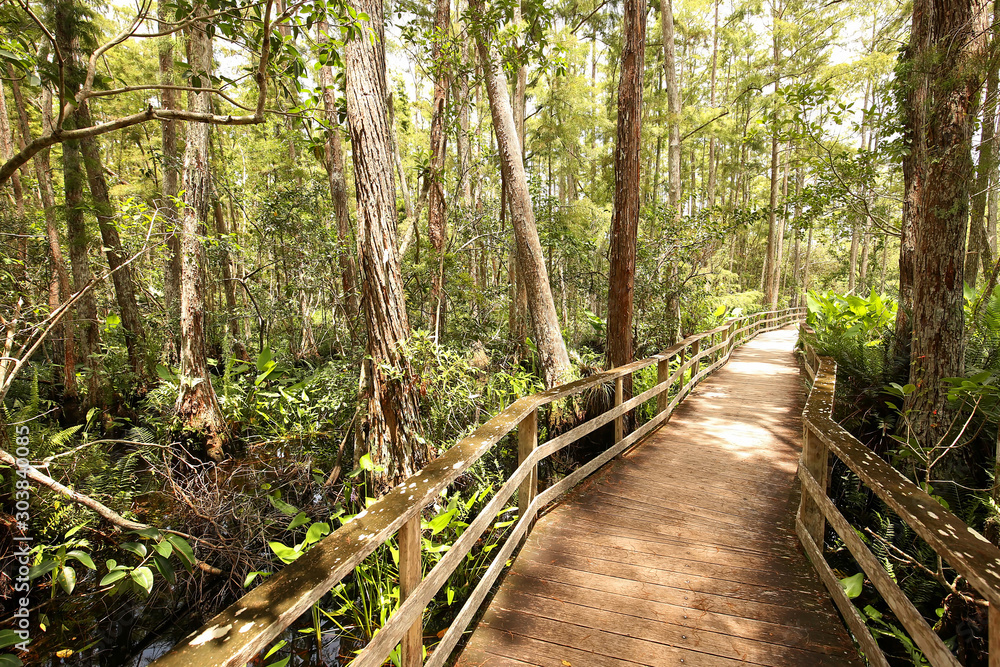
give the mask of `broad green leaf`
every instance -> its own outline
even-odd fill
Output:
[[[146,538],[159,540],[161,536],[160,531],[152,527],[141,529],[140,530],[132,531],[133,533]]]
[[[852,576],[843,578],[838,581],[844,589],[849,599],[853,599],[858,597],[861,593],[863,589],[864,577],[864,573],[860,572]]]
[[[292,530],[305,524],[309,522],[309,518],[305,512],[299,512],[287,527],[288,530]]]
[[[130,552],[135,554],[140,558],[145,558],[149,552],[144,544],[130,542],[121,544],[122,548]]]
[[[6,648],[21,642],[22,641],[19,635],[11,629],[5,629],[0,631],[0,649]]]
[[[281,640],[277,643],[265,654],[264,659],[270,658],[272,655],[282,648],[287,644],[287,640]]]
[[[123,569],[119,569],[110,572],[101,579],[100,586],[105,586],[116,582],[127,576],[127,571]]]
[[[64,566],[59,571],[55,579],[67,594],[71,594],[75,588],[77,579],[75,570],[72,567]]]
[[[154,554],[153,560],[156,568],[167,581],[168,583],[173,584],[176,582],[175,571],[173,566],[168,559],[158,554]]]
[[[293,516],[299,512],[298,508],[285,502],[275,495],[278,493],[273,494],[268,496],[269,500],[274,507],[286,515]]]
[[[78,550],[72,550],[67,553],[67,557],[77,560],[89,569],[93,570],[97,569],[90,555],[85,552]]]
[[[11,654],[0,654],[0,667],[23,667],[23,662],[17,657]]]
[[[168,535],[167,539],[177,553],[188,572],[191,572],[197,561],[196,560],[192,549],[186,540],[177,535]]]
[[[158,554],[164,558],[169,558],[173,551],[173,547],[169,541],[165,540],[154,544],[153,548]]]
[[[30,568],[28,576],[30,581],[50,572],[56,568],[57,564],[55,560],[51,559],[46,559],[41,563]]]
[[[294,548],[285,545],[279,542],[273,541],[268,543],[273,552],[286,564],[293,562],[300,556],[302,555],[302,552]]]
[[[130,574],[130,575],[135,584],[145,591],[148,595],[150,593],[154,582],[154,578],[151,570],[146,566],[135,568]]]
[[[310,545],[318,541],[330,533],[330,526],[324,522],[318,522],[312,524],[309,528],[305,540],[305,545]]]

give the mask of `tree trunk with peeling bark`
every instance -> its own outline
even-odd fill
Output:
[[[332,67],[324,65],[319,70],[319,81],[323,95],[325,119],[328,125],[328,134],[325,146],[325,156],[324,165],[327,171],[329,184],[337,225],[337,233],[340,246],[338,256],[344,300],[349,317],[353,320],[358,314],[358,299],[356,281],[357,268],[354,259],[355,253],[350,240],[350,232],[351,224],[344,171],[344,161],[336,99],[334,76]],[[327,35],[328,25],[326,21],[318,23],[319,40],[324,43],[329,40]]]
[[[485,73],[485,79],[492,117],[500,155],[500,165],[509,189],[512,224],[518,248],[517,254],[518,272],[525,285],[532,329],[546,386],[552,387],[565,380],[570,374],[570,364],[561,331],[535,222],[530,193],[523,163],[521,143],[518,138],[506,82],[498,56],[490,47],[492,35],[484,34],[486,27],[481,25],[477,38],[478,49]],[[483,8],[482,0],[476,0],[470,4],[471,14],[481,16]]]
[[[607,367],[612,368],[630,363],[633,359],[633,341],[632,324],[637,235],[640,210],[640,169],[643,81],[646,22],[646,4],[641,0],[625,0],[621,75],[618,92],[617,138],[615,156],[615,179],[614,206],[611,228],[607,332]],[[631,396],[631,375],[626,379],[625,396]]]
[[[183,173],[184,207],[181,216],[180,335],[181,386],[175,410],[185,428],[204,436],[207,454],[214,460],[219,460],[224,456],[225,425],[208,369],[206,346],[207,342],[204,273],[204,250],[200,230],[208,217],[211,194],[209,154],[209,124],[190,123],[187,128]],[[189,64],[195,76],[199,77],[202,89],[211,87],[210,75],[212,67],[212,39],[204,30],[201,24],[197,24],[190,30],[189,47]],[[192,111],[209,113],[211,104],[210,93],[189,91],[188,104]],[[197,15],[205,15],[205,6],[199,2],[194,8]]]
[[[351,133],[359,220],[362,302],[367,332],[367,360],[363,373],[362,400],[368,404],[360,431],[362,443],[376,468],[370,475],[377,491],[381,492],[418,470],[432,454],[421,435],[418,397],[411,367],[400,346],[410,334],[398,256],[396,234],[396,197],[391,149],[392,131],[388,121],[383,9],[382,0],[354,0],[350,6],[369,15],[375,39],[354,39],[345,46],[346,90],[348,121]]]
[[[982,134],[979,146],[975,185],[972,192],[971,211],[969,226],[969,250],[965,264],[965,282],[973,288],[976,284],[980,265],[984,274],[988,276],[992,268],[993,256],[990,240],[985,221],[990,181],[996,170],[996,149],[994,145],[995,139],[998,84],[998,68],[996,62],[989,62],[988,67],[986,93],[983,106],[982,127]],[[991,48],[995,54],[998,48],[997,41],[1000,37],[1000,27],[996,23],[1000,6],[1000,0],[995,0],[993,4],[993,24],[990,32]]]
[[[971,148],[979,90],[983,77],[978,63],[985,51],[988,16],[985,0],[915,0],[914,15],[926,10],[931,15],[929,48],[916,53],[915,64],[926,69],[928,100],[926,123],[923,129],[926,150],[920,153],[926,176],[923,188],[923,201],[916,218],[910,381],[917,388],[906,400],[913,434],[924,447],[944,444],[957,414],[956,407],[948,401],[944,378],[964,375],[964,333],[963,284],[970,183],[974,171]],[[940,465],[939,475],[949,478],[955,471],[956,459],[950,455]]]
[[[123,263],[129,258],[125,256],[115,222],[115,215],[96,138],[90,137],[81,140],[80,145],[90,191],[104,250],[109,267],[113,271],[112,282],[125,338],[127,352],[133,372],[141,380],[147,376],[147,368],[145,353],[145,334],[135,294],[135,284],[131,266]],[[81,127],[93,125],[86,101],[75,112]]]
[[[178,210],[176,200],[179,192],[180,170],[177,142],[177,121],[165,120],[160,122],[161,128],[162,159],[161,163],[162,173],[161,198],[155,203],[163,218],[163,226],[166,233],[166,257],[164,261],[164,304],[172,332],[179,325],[180,309],[180,286],[181,258]],[[158,39],[158,62],[161,85],[170,86],[175,84],[173,72],[174,66],[174,35],[168,35]],[[175,109],[179,107],[179,91],[164,88],[160,93],[162,106],[166,109]],[[162,29],[169,25],[167,3],[158,3],[158,23]],[[166,336],[165,352],[169,360],[176,355],[174,336]]]

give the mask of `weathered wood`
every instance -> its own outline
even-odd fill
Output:
[[[624,436],[624,414],[621,414],[614,419],[614,443],[616,444],[621,441]],[[615,383],[615,394],[614,405],[617,409],[623,403],[623,391],[624,377],[617,377]]]
[[[670,362],[669,359],[661,359],[657,365],[657,384],[660,385],[664,384],[668,379],[670,374],[669,369]],[[657,400],[657,411],[661,412],[665,409],[669,397],[666,391],[658,395]]]
[[[519,464],[523,464],[532,454],[538,443],[538,413],[535,409],[518,425],[518,446]],[[525,512],[536,495],[537,489],[537,464],[530,467],[530,472],[521,483],[518,496],[518,508],[519,516],[525,516]]]
[[[851,554],[902,624],[911,638],[935,667],[961,667],[959,663],[937,634],[932,631],[925,620],[860,538],[850,524],[827,496],[826,486],[821,483],[803,466],[798,473],[804,491],[803,496],[810,495],[815,504],[844,542]],[[803,524],[812,536],[809,526],[802,520]],[[834,586],[842,589],[838,580]],[[814,545],[820,544],[813,538]]]
[[[660,365],[689,350],[688,359],[663,382],[594,419],[534,449],[441,560],[413,590],[355,665],[378,665],[422,615],[423,610],[513,494],[543,458],[650,399],[664,395],[674,382],[681,382],[681,390],[653,420],[620,441],[615,453],[624,451],[665,420],[704,374],[700,368],[700,342],[710,331],[686,339],[652,357],[520,399],[373,504],[313,548],[308,556],[286,567],[183,640],[171,652],[153,663],[158,667],[195,667],[236,666],[246,663],[381,544],[409,521],[418,521],[421,510],[519,424],[540,407],[579,393],[655,364]],[[517,523],[495,562],[462,613],[464,624],[454,623],[454,631],[434,654],[443,661],[462,633],[529,524]],[[601,465],[592,462],[530,502],[525,515],[530,515]],[[801,316],[800,309],[783,312],[787,321]],[[748,315],[721,329],[751,321]],[[682,376],[690,369],[692,378],[685,383]]]
[[[836,363],[831,359],[822,356],[814,385],[802,417],[813,428],[813,433],[892,509],[958,573],[962,575],[991,605],[1000,605],[1000,551],[984,537],[942,506],[921,489],[862,444],[829,416],[833,405],[833,380],[836,376]]]
[[[422,576],[421,559],[421,517],[417,515],[405,523],[397,533],[399,553],[400,597],[401,601],[405,601],[419,584]],[[401,644],[401,667],[418,667],[423,664],[422,618],[418,618],[408,629]]]
[[[860,645],[868,662],[876,667],[889,667],[884,655],[875,640],[870,633],[860,613],[847,596],[837,577],[826,562],[820,550],[801,521],[796,521],[796,528],[805,551],[831,596],[853,636]]]
[[[755,357],[750,371],[720,371],[675,412],[670,427],[648,437],[539,520],[470,641],[470,650],[545,664],[620,664],[621,659],[651,665],[688,663],[701,665],[745,663],[786,667],[860,664],[819,580],[797,550],[792,512],[799,501],[792,492],[799,399],[778,410],[775,403],[799,391],[796,374],[760,377],[763,361]],[[727,360],[730,337],[718,339],[693,355],[674,372],[691,376],[659,417],[665,417],[706,373]],[[552,500],[610,459],[648,426],[644,425],[585,466],[538,495],[536,503]],[[759,497],[751,476],[729,476],[720,484],[716,472],[741,467],[745,456],[747,470],[768,481]],[[744,386],[761,383],[762,391],[750,390],[754,409],[745,411]],[[702,496],[708,493],[703,509],[678,500]],[[739,380],[738,388],[721,384],[726,376]],[[748,518],[722,521],[728,511]],[[773,627],[789,629],[782,634],[763,630]],[[459,667],[476,663],[461,656]],[[674,475],[674,464],[689,466]],[[703,618],[711,618],[712,628],[702,626]],[[691,466],[691,457],[705,462]],[[793,355],[782,362],[792,367]],[[777,633],[790,639],[780,643]]]
[[[828,463],[829,453],[821,439],[811,436],[810,429],[807,424],[803,431],[803,446],[800,467],[809,473],[819,484],[824,496],[828,485]],[[800,519],[817,545],[823,545],[825,537],[825,527],[824,514],[813,494],[804,494],[801,497],[799,512]]]

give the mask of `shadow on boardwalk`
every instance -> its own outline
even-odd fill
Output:
[[[800,549],[793,527],[798,495],[794,480],[800,447],[803,387],[792,351],[797,331],[787,329],[763,334],[735,352],[729,364],[705,380],[679,408],[668,423],[619,460],[613,461],[538,521],[457,663],[461,667],[513,665],[596,667],[607,665],[719,665],[752,664],[784,667],[862,665],[825,590]]]

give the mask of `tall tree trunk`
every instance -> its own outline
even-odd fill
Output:
[[[669,137],[668,150],[668,197],[670,208],[679,216],[681,212],[681,149],[680,124],[682,111],[679,85],[677,73],[672,0],[660,0],[662,37],[668,108],[668,133]]]
[[[431,183],[428,210],[428,236],[440,268],[433,273],[431,295],[434,316],[432,324],[436,342],[443,327],[445,307],[443,291],[444,274],[443,265],[447,228],[446,206],[444,186],[444,174],[447,134],[445,130],[445,122],[450,84],[445,45],[449,39],[450,25],[450,0],[436,0],[432,55],[434,78],[430,140],[430,179]]]
[[[488,47],[493,37],[482,32],[477,35],[478,48],[486,75],[486,84],[500,156],[501,170],[504,174],[510,191],[511,217],[518,248],[517,254],[519,274],[525,285],[532,328],[546,385],[551,387],[566,379],[570,371],[569,359],[559,326],[558,319],[535,223],[531,199],[522,158],[522,148],[516,132],[513,113],[499,57]],[[470,7],[474,15],[482,15],[483,0],[475,0]]]
[[[998,66],[995,60],[987,64],[988,69],[985,100],[983,106],[982,129],[975,183],[973,187],[969,228],[969,251],[965,263],[965,282],[971,287],[975,288],[980,264],[984,274],[988,275],[993,263],[992,250],[986,224],[984,224],[989,192],[990,180],[996,170],[995,139],[998,85]],[[990,36],[992,52],[999,53],[1000,27],[996,23],[999,19],[1000,0],[993,0],[993,23]]]
[[[710,86],[710,98],[709,105],[714,111],[716,104],[716,84],[718,45],[719,13],[719,0],[714,0],[714,7],[713,44]],[[717,175],[716,170],[717,165],[716,158],[716,133],[712,132],[709,143],[708,172],[709,170],[707,201],[709,208],[714,207]]]
[[[173,120],[160,121],[162,149],[162,198],[155,204],[163,217],[166,234],[166,257],[164,261],[164,302],[169,324],[165,338],[166,356],[171,360],[175,355],[175,330],[179,330],[181,254],[179,230],[180,222],[177,206],[181,167],[177,144],[177,122]],[[161,86],[174,86],[174,35],[167,35],[158,39],[158,62]],[[179,108],[179,91],[166,88],[160,92],[162,105],[166,110]],[[168,3],[160,2],[157,9],[159,26],[163,29],[169,27]]]
[[[141,379],[147,375],[147,366],[145,356],[145,335],[135,293],[135,284],[131,266],[123,263],[128,259],[125,255],[115,223],[115,213],[110,199],[109,190],[98,145],[94,137],[81,140],[80,145],[93,205],[107,261],[111,270],[113,287],[124,333],[127,352],[133,372]],[[78,107],[75,114],[79,128],[93,125],[86,101]]]
[[[860,232],[858,222],[853,222],[851,232],[851,241],[849,257],[848,276],[848,292],[854,294],[857,288],[857,272],[859,248],[861,244],[860,237]]]
[[[233,352],[236,357],[245,360],[249,359],[244,343],[236,296],[235,283],[229,249],[231,244],[229,237],[229,231],[221,201],[217,193],[213,200],[213,210],[217,236],[220,241],[220,258],[223,288],[227,311],[226,320],[227,334],[233,344]]]
[[[458,106],[458,127],[456,133],[459,172],[458,176],[459,182],[458,190],[460,195],[462,207],[470,211],[473,204],[471,171],[473,162],[472,157],[470,137],[470,106],[469,75],[467,71],[471,64],[472,58],[470,42],[463,26],[461,33],[467,37],[462,40],[460,49],[461,67],[461,73],[454,82],[457,86],[456,99]]]
[[[180,332],[181,346],[180,353],[181,385],[175,411],[184,426],[204,436],[207,454],[216,461],[224,456],[225,425],[208,369],[204,273],[204,249],[200,232],[208,216],[211,193],[209,143],[209,125],[191,122],[186,128],[186,145],[183,169],[184,204],[181,221]],[[201,88],[211,88],[212,54],[212,39],[204,29],[204,24],[196,23],[189,32],[189,66],[201,80]],[[208,93],[189,91],[188,106],[193,112],[210,113],[212,96]],[[205,16],[205,6],[199,2],[195,6],[196,15]]]
[[[67,239],[75,292],[81,289],[92,279],[89,261],[89,236],[85,220],[84,184],[85,180],[79,140],[63,142],[64,195],[66,211]],[[63,0],[56,3],[54,8],[56,32],[55,37],[63,57],[66,61],[66,76],[67,96],[71,96],[75,86],[81,82],[83,74],[77,66],[79,45],[76,35],[72,33],[78,21],[72,0]],[[97,358],[93,356],[99,349],[99,328],[95,296],[92,289],[80,299],[76,314],[84,323],[79,355],[91,369],[91,389],[96,389],[97,369]],[[71,112],[64,122],[66,129],[74,129],[77,121]]]
[[[617,139],[615,157],[615,182],[614,205],[611,228],[607,332],[607,367],[612,368],[630,363],[633,359],[632,320],[638,222],[641,202],[639,186],[640,170],[643,82],[646,21],[646,3],[641,0],[624,0],[623,48],[621,56],[621,76],[618,91]],[[625,395],[631,396],[631,376],[626,376]]]
[[[780,288],[780,275],[783,228],[784,220],[776,217],[779,188],[779,128],[777,120],[777,108],[773,112],[771,149],[768,233],[763,285],[766,304],[773,310],[777,307]],[[774,70],[774,105],[777,106],[781,75],[780,44],[778,23],[783,13],[783,7],[775,3],[772,7],[772,63]]]
[[[916,221],[910,383],[918,387],[907,399],[915,436],[924,447],[931,447],[947,436],[956,409],[948,400],[943,378],[964,375],[963,267],[968,216],[970,182],[973,171],[971,148],[978,92],[983,80],[978,61],[984,52],[988,17],[985,0],[915,0],[914,17],[928,4],[932,12],[929,52],[917,53],[917,63],[929,63],[927,123],[925,127],[926,151],[920,157],[926,161],[923,205]],[[953,478],[955,460],[950,456],[941,465],[940,475]]]
[[[384,467],[384,472],[373,473],[373,483],[380,490],[407,477],[424,464],[431,454],[420,433],[419,400],[410,366],[400,347],[410,333],[397,251],[395,191],[391,150],[391,128],[388,121],[383,9],[382,0],[356,0],[350,4],[354,9],[369,14],[375,39],[354,39],[345,46],[346,92],[348,120],[351,136],[359,220],[362,303],[367,327],[367,357],[363,398],[368,404],[364,430],[367,434],[367,448],[373,464]]]
[[[341,275],[341,282],[348,314],[352,320],[358,315],[358,299],[355,278],[357,271],[354,259],[355,253],[351,243],[350,232],[351,224],[344,172],[344,162],[337,107],[334,77],[332,67],[324,65],[319,70],[319,80],[323,95],[325,119],[329,127],[327,141],[325,145],[325,165],[328,175],[329,187],[336,217],[339,247],[338,258]],[[325,20],[318,24],[319,39],[323,44],[328,42],[328,24]]]
[[[893,355],[900,360],[907,356],[911,339],[914,301],[913,293],[915,277],[917,222],[923,215],[926,160],[925,154],[927,150],[925,132],[929,91],[929,81],[923,61],[930,49],[931,29],[933,10],[928,0],[914,2],[909,42],[904,51],[908,75],[903,83],[904,94],[902,132],[903,139],[909,150],[904,153],[902,160],[904,187],[901,223],[900,250],[898,265],[900,279],[899,300],[895,325]]]
[[[47,147],[39,152],[32,158],[46,224],[46,239],[54,278],[50,293],[50,309],[54,309],[71,295],[70,280],[61,248],[56,216],[56,205],[50,171],[50,152]],[[73,319],[67,316],[62,319],[61,331],[63,338],[58,344],[63,364],[62,384],[64,398],[74,400],[78,394],[75,371],[76,358]],[[19,144],[21,149],[32,138],[27,110],[18,79],[12,67],[8,65],[8,73],[11,79],[12,91],[20,127]],[[47,91],[43,93],[42,104],[43,129],[49,130],[52,101],[50,93]]]

